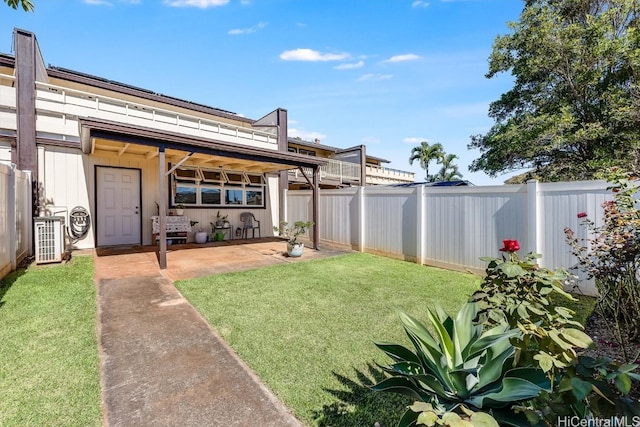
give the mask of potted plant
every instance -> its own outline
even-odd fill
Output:
[[[184,205],[180,203],[178,203],[177,205],[176,203],[174,210],[176,215],[178,216],[182,216],[184,213]]]
[[[199,227],[198,231],[195,232],[195,242],[200,244],[205,243],[207,242],[208,234],[202,227]],[[192,229],[197,223],[198,225],[198,221],[190,221]]]
[[[306,233],[310,227],[315,224],[311,221],[296,221],[293,225],[289,225],[287,221],[282,221],[278,227],[273,226],[274,231],[278,232],[280,236],[287,238],[287,252],[290,257],[298,257],[302,256],[304,245],[303,243],[298,241],[298,237]]]
[[[218,211],[216,216],[215,227],[220,228],[224,228],[226,221],[227,227],[225,228],[228,228],[229,221],[227,220],[228,216],[228,215],[221,216],[220,211]]]

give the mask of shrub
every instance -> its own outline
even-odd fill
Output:
[[[566,239],[578,261],[578,269],[586,273],[589,278],[594,278],[598,293],[597,310],[613,331],[617,342],[622,352],[621,356],[625,362],[634,362],[640,357],[640,353],[628,354],[626,343],[640,341],[640,267],[640,210],[638,209],[637,188],[630,180],[628,174],[614,168],[609,175],[610,188],[613,192],[613,200],[603,203],[604,220],[602,225],[597,226],[584,211],[577,215],[582,221],[582,226],[586,228],[593,237],[587,238],[578,238],[570,228],[565,229]]]
[[[570,299],[574,298],[562,289],[569,276],[563,268],[552,271],[538,266],[537,261],[542,255],[530,253],[520,260],[517,251],[520,245],[507,239],[502,250],[505,254],[501,259],[485,258],[489,263],[481,287],[472,297],[482,308],[477,319],[486,329],[503,322],[522,331],[521,335],[512,337],[511,341],[517,349],[516,365],[525,367],[537,366],[547,373],[552,385],[552,391],[545,390],[532,400],[514,408],[526,414],[532,424],[555,425],[559,416],[598,417],[610,417],[614,415],[636,415],[638,405],[628,398],[632,380],[640,378],[632,372],[638,365],[621,365],[605,358],[595,359],[579,355],[582,350],[592,345],[591,338],[582,331],[582,325],[572,319],[574,313],[565,307],[557,306],[551,312],[549,297],[556,294]]]
[[[469,302],[465,304],[454,319],[437,307],[435,313],[427,309],[427,315],[436,335],[430,332],[425,326],[409,315],[399,311],[399,317],[415,351],[410,350],[400,345],[387,343],[375,343],[394,361],[389,367],[383,367],[390,377],[373,386],[374,390],[406,394],[431,405],[435,414],[444,418],[448,412],[485,411],[499,421],[514,425],[526,425],[526,420],[517,416],[511,409],[514,403],[534,398],[543,390],[550,390],[550,381],[541,370],[535,367],[515,367],[515,347],[509,342],[510,338],[520,335],[520,331],[502,323],[484,332],[482,325],[472,323],[478,313],[477,304]],[[415,405],[403,415],[399,426],[415,425],[420,416],[424,420],[428,411],[423,406]]]
[[[549,298],[553,293],[574,300],[572,296],[563,290],[563,284],[569,277],[564,269],[551,270],[539,267],[537,261],[542,255],[531,253],[520,259],[516,251],[520,248],[508,242],[517,242],[506,239],[503,258],[482,258],[487,262],[486,275],[481,284],[481,289],[473,294],[471,299],[479,304],[481,310],[476,320],[487,328],[505,322],[512,328],[518,328],[523,334],[510,340],[518,350],[516,361],[522,366],[534,365],[539,367],[553,379],[560,370],[567,367],[577,357],[576,348],[586,348],[592,344],[591,339],[581,331],[583,325],[572,320],[573,312],[565,307],[557,306],[551,312]]]

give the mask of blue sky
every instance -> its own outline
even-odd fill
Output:
[[[12,31],[15,26],[35,33],[46,64],[72,69],[234,112],[255,120],[279,107],[288,109],[289,135],[311,140],[318,138],[325,144],[343,148],[366,143],[368,154],[392,161],[387,167],[416,172],[417,181],[425,176],[417,164],[408,165],[411,148],[423,141],[440,142],[447,152],[461,156],[457,162],[465,178],[478,185],[501,184],[511,173],[493,179],[482,173],[470,173],[467,167],[480,153],[466,149],[472,134],[485,133],[493,123],[487,115],[488,105],[511,87],[511,76],[505,74],[490,80],[484,77],[495,36],[508,32],[507,21],[517,21],[523,3],[516,0],[172,0],[161,1],[89,0],[34,0],[35,12],[27,13],[0,5],[0,52],[12,53]]]

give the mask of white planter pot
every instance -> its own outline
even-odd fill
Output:
[[[304,245],[303,243],[299,243],[293,244],[287,243],[287,252],[290,257],[301,257],[303,253]]]
[[[208,233],[203,231],[204,232],[197,232],[195,235],[195,239],[196,243],[203,244],[201,243],[206,243],[207,239]]]

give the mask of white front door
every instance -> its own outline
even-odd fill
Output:
[[[141,181],[139,169],[115,168],[97,166],[96,171],[96,213],[97,246],[126,245],[137,245],[141,244],[140,185]]]

